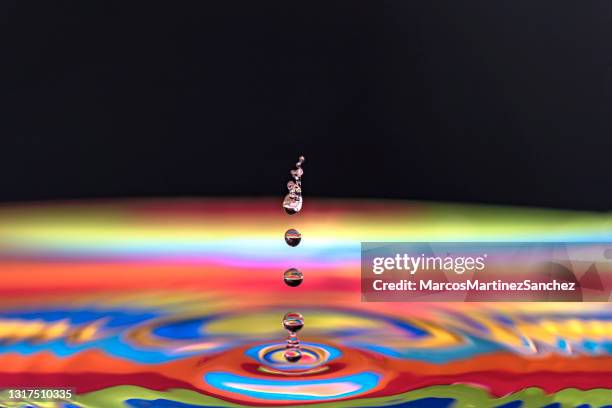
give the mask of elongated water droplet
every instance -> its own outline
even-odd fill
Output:
[[[283,322],[282,322],[285,329],[292,333],[298,332],[304,325],[304,321],[303,317],[300,313],[294,312],[290,312],[284,315]]]
[[[285,197],[283,201],[283,208],[287,214],[292,215],[302,210],[302,206],[303,200],[301,194],[289,192]]]
[[[294,268],[291,268],[284,272],[284,273],[283,277],[284,281],[288,286],[295,287],[299,286],[302,283],[303,279],[303,275],[298,269]]]
[[[296,230],[294,229],[290,229],[286,231],[285,236],[285,240],[288,245],[292,247],[294,247],[298,245],[301,241],[301,234]]]
[[[287,361],[293,363],[298,362],[302,357],[302,353],[297,349],[289,349],[284,352],[284,356]]]

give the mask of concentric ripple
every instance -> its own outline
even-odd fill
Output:
[[[286,349],[285,344],[265,344],[248,349],[244,354],[254,359],[263,365],[262,371],[281,374],[295,372],[312,372],[313,369],[319,368],[326,363],[338,357],[342,354],[340,350],[328,345],[311,343],[301,343],[301,347],[302,359],[297,363],[288,363],[285,359],[283,355]],[[322,370],[314,370],[319,373]]]
[[[285,380],[245,377],[222,372],[213,372],[205,375],[205,381],[218,389],[246,396],[269,400],[302,401],[317,401],[342,398],[361,394],[374,388],[379,383],[379,376],[371,372],[366,372],[354,375],[328,379],[307,379]]]

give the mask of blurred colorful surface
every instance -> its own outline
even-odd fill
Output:
[[[415,203],[394,201],[306,201],[301,214],[285,216],[278,200],[256,200],[161,200],[80,202],[4,206],[0,208],[0,385],[0,406],[129,407],[212,407],[301,405],[335,407],[596,407],[612,405],[612,307],[607,303],[362,303],[360,297],[360,241],[523,241],[612,242],[612,219],[610,215],[561,211]],[[281,359],[285,334],[279,321],[288,310],[304,314],[304,358],[295,365]],[[9,400],[8,389],[31,388],[72,388],[78,393],[73,401],[42,402]],[[304,284],[294,289],[283,284],[282,273],[293,266],[304,272]],[[289,228],[297,228],[304,237],[296,249],[284,244],[283,234]]]

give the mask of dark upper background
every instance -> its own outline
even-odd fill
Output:
[[[282,196],[289,171],[300,153],[306,156],[304,187],[309,196],[402,198],[602,210],[612,208],[612,2],[536,1],[461,1],[231,2],[219,0],[212,2],[82,2],[32,5],[3,3],[5,22],[18,15],[21,21],[7,38],[17,66],[14,74],[3,78],[2,92],[11,103],[0,125],[0,201],[106,197],[255,195]]]

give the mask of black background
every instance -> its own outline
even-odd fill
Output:
[[[280,196],[298,154],[306,155],[304,190],[309,196],[402,198],[602,210],[612,209],[612,1],[457,1],[235,2],[213,1],[26,3],[4,3],[4,20],[11,28],[5,61],[16,62],[15,73],[4,77],[3,93],[10,105],[0,126],[0,201],[106,197],[178,196]]]

